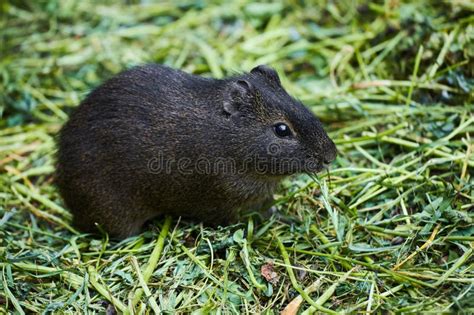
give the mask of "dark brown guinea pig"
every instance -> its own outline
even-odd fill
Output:
[[[159,65],[146,65],[122,72],[94,90],[78,107],[59,133],[56,182],[67,206],[73,213],[75,226],[83,231],[94,232],[99,225],[114,238],[123,238],[139,233],[145,222],[159,215],[181,216],[213,225],[225,225],[236,221],[240,210],[259,210],[271,205],[272,196],[282,178],[290,174],[319,171],[336,158],[336,149],[316,117],[302,104],[290,96],[282,87],[277,72],[266,66],[257,66],[248,73],[219,80],[197,76]]]

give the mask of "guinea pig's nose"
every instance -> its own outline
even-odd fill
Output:
[[[324,164],[329,164],[334,161],[337,155],[337,150],[335,145],[330,139],[330,143],[328,144],[328,148],[323,158]]]

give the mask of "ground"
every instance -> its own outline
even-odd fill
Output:
[[[236,313],[358,313],[474,312],[473,220],[474,216],[473,166],[474,6],[471,1],[318,1],[314,6],[303,1],[273,2],[171,2],[152,4],[147,1],[129,1],[94,4],[88,1],[6,1],[0,2],[0,250],[0,313],[151,313],[155,312]],[[266,63],[278,70],[285,88],[319,115],[340,153],[329,171],[315,176],[299,175],[286,180],[276,196],[278,208],[285,220],[272,219],[262,222],[251,216],[235,226],[214,229],[174,219],[157,219],[146,233],[118,242],[79,233],[71,225],[71,218],[54,185],[55,136],[70,113],[93,87],[121,70],[147,62],[161,63],[203,76],[222,77]]]

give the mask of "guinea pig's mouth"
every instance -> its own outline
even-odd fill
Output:
[[[319,159],[314,158],[310,158],[306,160],[303,166],[303,171],[307,173],[317,173],[329,167],[329,164]]]

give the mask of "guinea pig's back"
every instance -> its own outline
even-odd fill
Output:
[[[186,120],[201,115],[206,115],[204,111],[195,109],[200,106],[197,98],[190,82],[202,79],[181,71],[158,65],[146,65],[125,71],[109,80],[91,92],[72,114],[69,120],[63,127],[59,136],[59,162],[67,162],[74,155],[94,155],[95,160],[103,154],[103,158],[114,158],[110,150],[122,157],[132,150],[137,159],[142,152],[151,152],[168,136],[172,136],[186,124]]]

